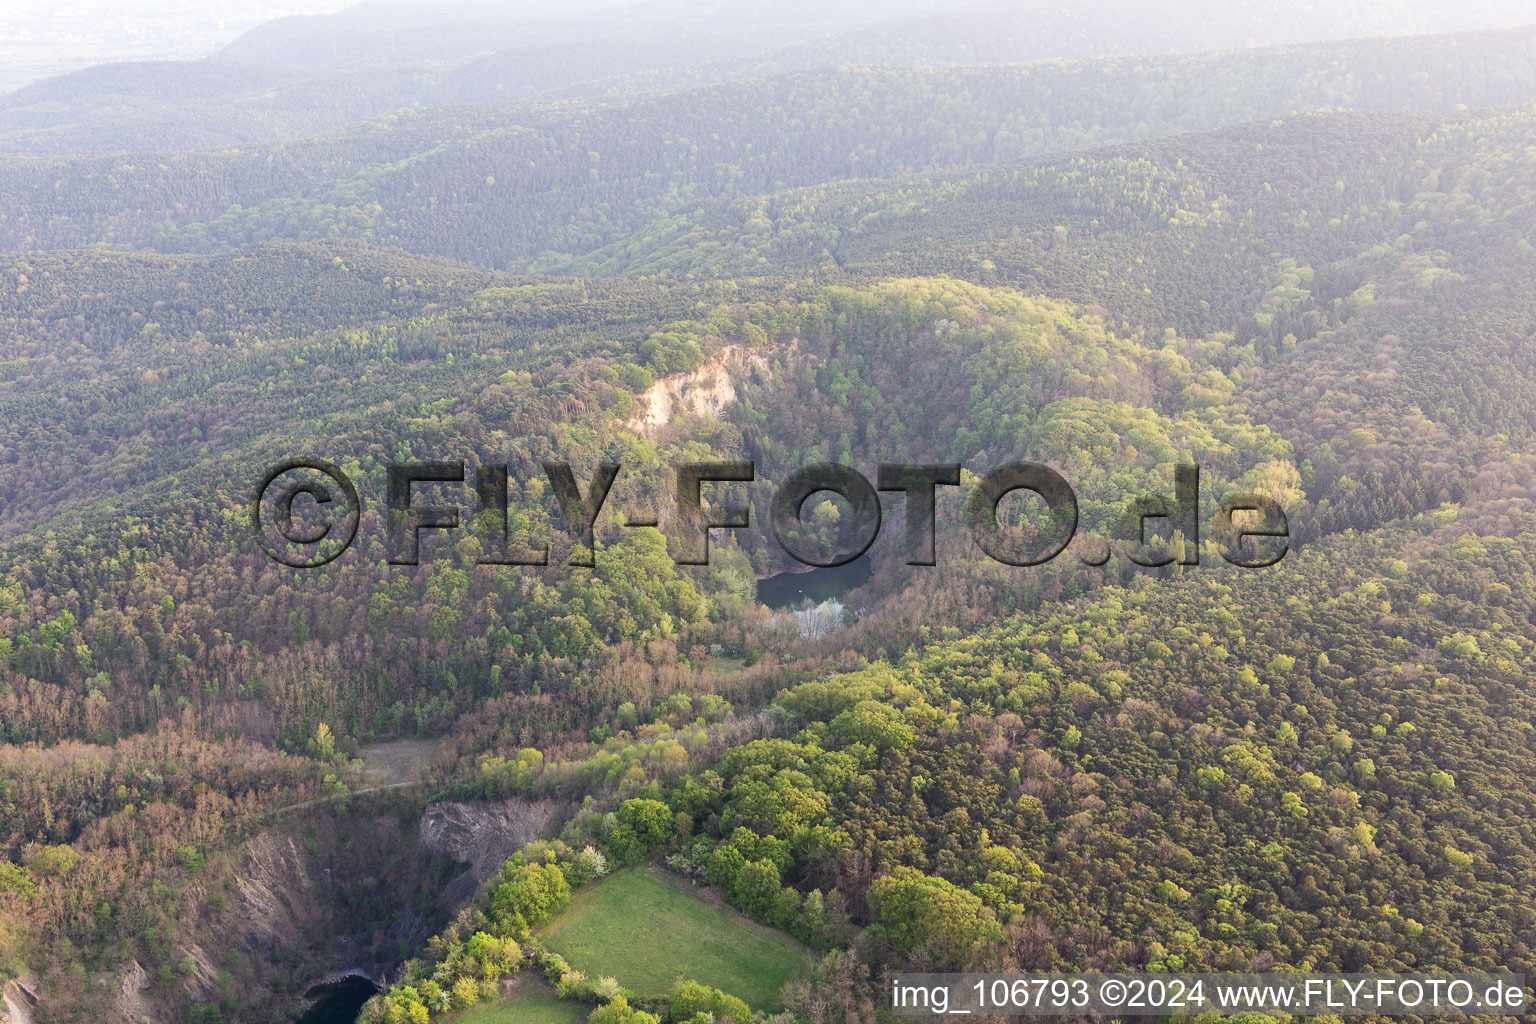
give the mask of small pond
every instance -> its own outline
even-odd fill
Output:
[[[315,986],[304,994],[315,1001],[308,1010],[294,1024],[355,1024],[360,1011],[366,1001],[379,991],[376,985],[368,979],[355,975],[349,975],[331,983]]]
[[[786,572],[757,581],[757,599],[766,606],[778,610],[799,608],[807,599],[817,605],[829,600],[840,598],[869,580],[873,571],[872,562],[867,553],[845,565],[832,568],[821,568],[798,572]]]

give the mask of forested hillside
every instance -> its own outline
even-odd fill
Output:
[[[490,105],[396,114],[322,138],[213,152],[0,162],[0,246],[25,250],[107,243],[181,251],[213,251],[265,241],[350,237],[501,269],[552,271],[610,245],[661,248],[647,236],[712,201],[751,197],[754,202],[795,187],[968,165],[1005,165],[1039,155],[1177,132],[1207,130],[1300,110],[1344,107],[1425,109],[1527,103],[1536,97],[1530,29],[1495,33],[1119,62],[948,69],[848,68],[791,75],[635,98],[525,106]]]
[[[1372,38],[1368,46],[1379,49],[1382,37],[1502,28],[1530,20],[1519,0],[1470,0],[1451,9],[1425,0],[1384,0],[1347,9],[1313,0],[1289,5],[1281,18],[1265,4],[1169,0],[1121,0],[1113,4],[978,3],[949,8],[934,2],[887,3],[872,11],[859,4],[774,1],[748,4],[587,3],[546,11],[537,4],[438,3],[430,6],[366,2],[327,16],[279,19],[247,33],[209,60],[124,63],[93,68],[30,85],[0,99],[0,138],[11,152],[80,153],[206,148],[303,136],[400,109],[580,96],[623,96],[851,65],[900,66],[978,65],[1181,53]]]
[[[98,69],[0,98],[0,813],[0,992],[39,1024],[124,1018],[204,1024],[294,1020],[315,982],[349,970],[384,989],[359,1019],[392,1024],[538,1006],[563,1022],[868,1024],[887,972],[906,969],[1536,971],[1532,950],[1536,481],[1536,32],[1494,3],[1448,21],[1441,5],[1298,5],[1254,39],[1262,5],[1184,5],[1158,35],[1129,12],[1100,37],[1078,7],[977,8],[947,20],[915,3],[870,19],[858,5],[637,5],[628,23],[586,8],[552,20],[449,18],[378,0],[334,17],[273,23],[208,63]],[[903,502],[891,493],[863,575],[827,600],[770,608],[764,582],[796,567],[773,537],[773,493],[795,469],[825,460],[876,478],[880,464],[961,465],[961,486],[937,488],[936,565],[911,564]],[[356,543],[322,569],[281,566],[251,533],[251,496],[270,466],[296,456],[334,462],[363,495]],[[1047,463],[1072,483],[1079,535],[1050,565],[1003,565],[973,541],[977,480],[1018,460]],[[679,464],[751,461],[755,479],[710,494],[749,505],[750,526],[713,533],[708,566],[680,564]],[[460,527],[422,533],[420,565],[398,564],[385,498],[391,464],[462,459],[466,483],[417,487],[417,501],[457,504]],[[1268,569],[1236,569],[1223,500],[1253,492],[1284,510],[1287,555]],[[1137,565],[1125,515],[1199,465],[1198,536],[1169,521],[1143,547],[1172,564]],[[603,463],[623,466],[595,526],[595,565],[585,566],[549,463],[567,463],[584,496]],[[720,941],[636,941],[632,918],[747,936],[723,980],[674,973],[727,956]],[[848,501],[819,498],[805,507],[811,541],[830,553],[854,533]],[[995,512],[1005,544],[1028,550],[1046,530],[1029,503],[1009,498]],[[508,465],[506,532],[474,481]],[[510,567],[501,553],[548,548],[547,565]],[[1389,27],[1461,34],[1347,39]]]

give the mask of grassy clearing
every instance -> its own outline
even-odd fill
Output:
[[[482,1004],[471,1008],[454,1019],[454,1024],[575,1024],[586,1016],[591,1008],[581,1003],[559,1000],[549,987],[536,981],[526,981],[502,1002],[494,1004]]]
[[[643,868],[629,868],[577,892],[569,906],[540,930],[545,944],[591,978],[611,976],[636,994],[666,996],[678,980],[691,979],[740,997],[755,1009],[776,1008],[781,985],[806,970],[810,959],[806,948],[785,934],[757,924],[734,911],[713,904],[649,876]]]

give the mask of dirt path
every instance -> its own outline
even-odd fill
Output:
[[[325,804],[332,803],[344,797],[337,795],[332,795],[313,799],[275,809],[269,812],[270,816],[275,817]],[[417,780],[380,785],[351,791],[345,796],[346,799],[377,792],[425,785],[425,780]]]
[[[358,752],[364,765],[362,772],[364,778],[376,784],[350,791],[348,798],[384,791],[424,785],[432,757],[440,747],[439,741],[427,739],[402,739],[363,746]],[[333,802],[343,797],[325,796],[275,809],[269,813],[275,817]]]

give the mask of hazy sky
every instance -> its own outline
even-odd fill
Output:
[[[37,78],[107,61],[142,59],[189,58],[204,56],[256,24],[279,16],[336,11],[356,0],[0,0],[0,91],[8,91]]]

